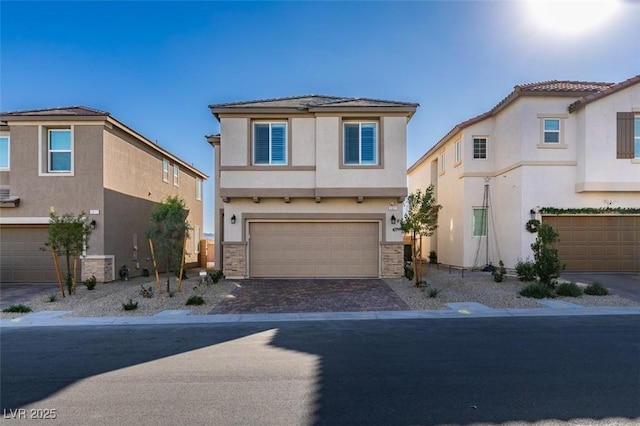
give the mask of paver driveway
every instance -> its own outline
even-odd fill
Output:
[[[250,279],[238,281],[238,286],[231,293],[231,297],[218,304],[210,313],[215,314],[283,313],[318,312],[394,311],[411,309],[383,280],[377,279]]]

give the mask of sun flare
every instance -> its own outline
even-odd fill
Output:
[[[527,0],[528,12],[535,23],[545,30],[554,33],[572,35],[578,35],[597,28],[614,18],[620,6],[620,0]]]

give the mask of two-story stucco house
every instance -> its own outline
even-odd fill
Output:
[[[209,110],[220,123],[220,135],[206,137],[215,148],[215,212],[216,265],[221,265],[226,277],[398,277],[403,273],[403,234],[396,229],[402,216],[402,203],[407,194],[406,175],[406,128],[418,105],[413,103],[369,99],[311,95],[305,96],[211,105]]]
[[[144,269],[152,269],[149,244],[145,236],[149,221],[149,214],[154,205],[170,196],[180,196],[189,208],[188,220],[193,228],[188,245],[186,263],[197,265],[203,219],[202,184],[206,175],[170,153],[105,112],[85,107],[76,106],[61,108],[0,113],[0,199],[1,281],[6,282],[56,282],[51,253],[41,250],[47,238],[50,207],[54,207],[58,214],[86,212],[93,228],[88,250],[81,260],[82,279],[95,275],[100,283],[115,280],[122,265],[127,265],[131,276],[141,275]]]
[[[519,85],[504,99],[490,111],[457,125],[408,169],[410,191],[434,184],[438,201],[442,206],[437,233],[425,242],[442,263],[467,267],[477,267],[503,260],[507,267],[513,267],[519,259],[532,258],[531,244],[537,236],[526,229],[527,221],[534,219],[550,222],[560,234],[559,254],[568,271],[640,271],[640,75],[617,84],[592,82],[556,81]]]

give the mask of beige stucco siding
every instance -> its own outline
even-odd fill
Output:
[[[224,145],[231,148],[221,150],[221,156],[220,160],[221,166],[247,166],[249,153],[249,119],[245,118],[221,118],[220,123],[220,132],[225,135],[224,141]]]
[[[640,191],[640,160],[616,159],[617,112],[629,112],[634,111],[640,114],[640,85],[636,85],[623,91],[615,93],[600,100],[589,104],[575,113],[579,119],[581,139],[577,143],[590,147],[584,153],[576,184],[576,189],[595,190],[628,191]],[[615,169],[615,173],[610,172]]]
[[[103,216],[108,222],[108,229],[116,231],[107,237],[106,253],[116,255],[116,268],[126,264],[131,269],[135,268],[140,269],[147,267],[146,261],[150,256],[150,250],[145,234],[149,222],[150,212],[155,204],[164,200],[169,196],[177,196],[183,199],[189,211],[188,221],[192,227],[199,226],[202,235],[203,223],[203,212],[202,201],[195,199],[196,176],[188,170],[179,165],[179,178],[178,187],[173,184],[173,165],[178,164],[168,158],[170,165],[168,182],[163,181],[163,154],[141,144],[123,132],[105,128],[104,134],[105,182],[105,196],[109,199]],[[187,263],[197,263],[193,231],[187,245]]]
[[[84,210],[87,214],[92,207],[101,208],[102,200],[100,188],[102,187],[102,175],[101,126],[85,125],[72,125],[74,144],[74,176],[62,175],[40,175],[38,160],[38,144],[39,132],[47,129],[36,125],[11,125],[11,195],[20,198],[20,207],[1,210],[3,217],[48,217],[50,207],[54,206],[58,213],[79,213]]]
[[[316,120],[313,118],[308,118],[295,118],[291,119],[291,124],[292,128],[289,134],[291,135],[291,148],[292,146],[291,158],[293,166],[315,166],[316,162],[316,142],[315,138],[316,126]]]
[[[237,188],[315,188],[315,171],[282,170],[274,170],[270,171],[266,170],[257,171],[251,170],[245,170],[243,171],[223,171],[220,177],[221,187],[226,189]]]

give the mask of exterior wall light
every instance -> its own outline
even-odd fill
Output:
[[[230,219],[231,224],[235,224],[236,222],[236,217],[234,213]]]
[[[96,228],[97,223],[95,219],[91,221],[89,225],[92,230]]]
[[[395,225],[397,223],[397,219],[396,219],[395,215],[392,215],[390,220],[391,222],[391,224]]]

